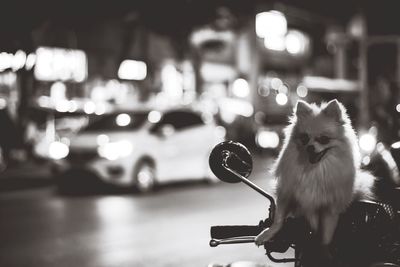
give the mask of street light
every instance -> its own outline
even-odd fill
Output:
[[[232,93],[236,96],[242,98],[244,98],[248,96],[250,92],[249,84],[248,83],[245,79],[241,78],[237,78],[233,83],[232,88]]]
[[[285,40],[286,48],[289,53],[294,55],[304,53],[306,46],[307,40],[306,36],[302,32],[295,30],[289,30],[287,34]]]
[[[272,11],[258,13],[256,16],[256,33],[258,37],[263,38],[274,36],[284,36],[287,31],[287,21],[283,13],[275,10],[270,10]]]

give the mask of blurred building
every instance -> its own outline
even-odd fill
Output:
[[[219,117],[221,123],[232,128],[232,137],[249,136],[261,126],[284,123],[297,99],[320,101],[336,97],[354,107],[354,117],[358,117],[356,110],[361,108],[367,111],[361,113],[365,122],[369,110],[368,85],[374,83],[382,73],[388,80],[398,82],[399,78],[397,50],[399,30],[395,23],[380,20],[380,15],[384,13],[387,17],[396,18],[391,0],[384,3],[347,1],[329,3],[307,0],[300,3],[267,1],[183,1],[175,0],[167,3],[154,1],[113,3],[109,1],[89,2],[68,5],[66,1],[56,4],[48,2],[24,4],[24,12],[17,4],[2,7],[0,53],[0,101],[6,104],[12,114],[23,126],[28,117],[28,110],[33,107],[49,113],[49,119],[55,114],[80,113],[99,116],[116,108],[132,108],[139,105],[165,106],[172,105],[194,105]],[[365,47],[367,35],[372,36],[390,37],[390,48],[377,46],[373,49]],[[385,64],[379,57],[384,51],[391,64]],[[380,68],[367,63],[370,50],[371,58]],[[10,22],[20,14],[19,24]]]

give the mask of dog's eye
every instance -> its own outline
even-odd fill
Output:
[[[323,144],[328,144],[330,142],[330,138],[327,136],[321,136],[316,139],[319,143],[325,145]]]
[[[310,140],[309,136],[307,135],[309,134],[303,133],[299,134],[299,139],[303,145],[306,145]]]

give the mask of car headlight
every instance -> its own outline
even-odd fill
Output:
[[[49,147],[49,155],[52,159],[59,160],[64,158],[68,156],[69,152],[69,147],[65,144],[61,142],[57,141],[55,141],[51,143]]]
[[[277,133],[274,131],[265,130],[261,130],[257,132],[256,137],[256,142],[260,147],[265,148],[276,148],[279,146],[280,140],[278,133]]]
[[[116,160],[120,158],[129,156],[132,152],[133,150],[133,146],[131,142],[124,140],[123,141],[113,142],[107,143],[98,147],[98,155],[109,160]]]
[[[368,133],[361,134],[359,138],[359,145],[362,152],[366,153],[370,153],[375,149],[377,142],[376,138],[374,134],[368,132]]]

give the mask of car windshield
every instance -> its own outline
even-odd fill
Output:
[[[145,122],[148,118],[148,112],[130,113],[125,113],[121,113],[109,114],[103,116],[99,119],[91,123],[83,130],[84,132],[103,131],[116,131],[135,130],[139,129]]]

